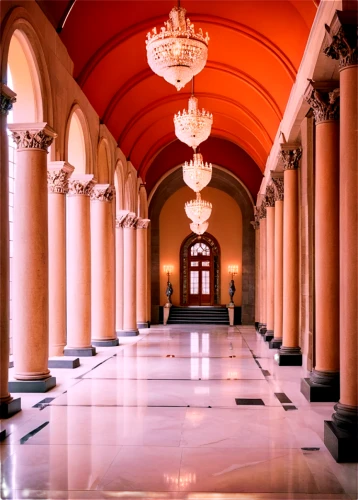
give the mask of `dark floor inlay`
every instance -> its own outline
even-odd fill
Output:
[[[301,450],[306,451],[318,451],[321,449],[317,447],[302,447]]]
[[[293,410],[297,410],[298,408],[292,405],[283,405],[284,410],[287,411]]]
[[[49,424],[49,421],[46,422],[42,424],[38,427],[31,431],[20,439],[20,444],[24,444],[25,443],[32,437]]]
[[[292,403],[292,402],[287,396],[285,393],[274,393],[277,398],[282,404],[285,403]]]
[[[237,405],[265,405],[265,404],[262,399],[248,398],[235,398],[236,404]]]
[[[33,408],[41,408],[41,409],[45,406],[52,402],[55,398],[47,397],[34,405]]]
[[[174,358],[175,356],[176,355],[171,355],[169,354],[165,356],[168,358]]]
[[[262,369],[262,372],[265,377],[267,376],[271,376],[270,372],[268,370]]]

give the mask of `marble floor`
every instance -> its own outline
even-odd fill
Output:
[[[81,366],[74,370],[52,369],[59,385],[47,394],[21,394],[23,411],[2,423],[2,428],[7,430],[8,437],[1,444],[1,498],[26,499],[226,499],[280,500],[309,499],[324,500],[357,499],[358,464],[337,464],[323,444],[323,421],[332,415],[333,403],[308,403],[300,392],[300,379],[308,375],[303,367],[278,367],[274,361],[274,353],[252,327],[178,326],[158,326],[141,332],[140,337],[121,339],[120,347],[100,348],[94,358],[81,358]]]

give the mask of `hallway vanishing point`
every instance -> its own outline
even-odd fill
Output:
[[[100,499],[104,498],[139,499],[303,499],[332,500],[357,498],[357,464],[337,464],[323,444],[323,419],[330,420],[333,409],[332,403],[309,403],[300,392],[300,379],[308,375],[303,367],[278,367],[274,360],[274,353],[251,326],[223,327],[205,325],[177,326],[170,327],[155,326],[138,337],[125,339],[119,347],[99,348],[97,356],[81,359],[81,366],[75,370],[53,370],[59,384],[42,399],[40,394],[22,394],[23,410],[7,422],[8,438],[1,445],[2,479],[2,498]]]

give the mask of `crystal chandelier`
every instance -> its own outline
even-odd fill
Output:
[[[210,136],[213,119],[213,115],[204,109],[201,112],[198,108],[198,99],[192,95],[189,99],[188,110],[184,109],[182,113],[178,112],[174,117],[175,133],[178,139],[194,149],[194,150],[204,141]]]
[[[202,190],[210,182],[212,175],[212,163],[208,164],[207,162],[204,164],[202,155],[199,153],[194,153],[194,159],[189,161],[191,163],[186,162],[183,166],[183,177],[184,181],[194,192],[198,192]]]
[[[196,234],[200,235],[204,234],[207,230],[209,223],[210,222],[206,221],[204,223],[198,224],[194,223],[194,222],[190,224],[190,229]]]
[[[197,74],[204,68],[207,60],[209,38],[208,33],[204,36],[202,29],[195,33],[194,26],[185,16],[186,10],[178,6],[173,8],[169,15],[169,19],[157,34],[156,28],[147,34],[146,46],[148,63],[153,72],[163,77],[168,82],[174,85],[178,91],[182,88]]]
[[[196,194],[196,199],[185,203],[185,210],[186,214],[193,222],[197,224],[201,224],[209,219],[212,211],[212,203],[202,200],[199,191]]]

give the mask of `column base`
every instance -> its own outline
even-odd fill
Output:
[[[274,355],[275,360],[279,366],[302,366],[302,355],[300,347],[291,348],[287,347],[281,347],[279,352]]]
[[[64,356],[87,357],[95,356],[96,355],[96,351],[95,347],[92,346],[88,348],[65,348],[64,351]]]
[[[358,462],[358,408],[338,403],[334,406],[335,412],[332,416],[332,421],[324,421],[324,444],[337,462]]]
[[[14,367],[14,361],[10,361],[9,364],[9,369]]]
[[[48,367],[51,368],[57,368],[74,369],[80,366],[80,361],[78,357],[75,357],[71,359],[67,359],[63,356],[59,356],[61,357],[55,357],[49,358],[48,363]]]
[[[314,370],[309,378],[305,378],[301,380],[301,392],[309,402],[335,402],[339,401],[340,392],[339,381],[339,372],[330,372],[316,371]]]
[[[267,331],[266,324],[261,324],[261,327],[260,325],[258,333],[262,334],[260,335],[265,335]]]
[[[118,346],[119,344],[118,338],[114,339],[108,340],[98,340],[96,341],[92,340],[92,345],[98,347],[107,347]]]
[[[272,330],[267,330],[264,336],[265,343],[266,342],[270,342],[274,337],[274,331]]]
[[[14,393],[44,393],[50,390],[56,386],[56,378],[51,376],[47,378],[40,380],[21,380],[9,381],[8,385],[9,389],[9,392]]]
[[[21,398],[15,398],[17,399],[13,399],[7,403],[1,403],[0,406],[0,417],[1,419],[5,419],[10,417],[15,414],[21,411]]]
[[[269,343],[269,348],[272,349],[280,349],[282,345],[282,338],[273,338]]]
[[[1,432],[0,430],[0,442],[4,441],[5,440],[7,436],[6,435],[6,430],[2,430]]]
[[[137,328],[139,329],[143,329],[150,328],[149,322],[140,322],[138,323],[137,324]]]
[[[119,337],[127,337],[138,336],[139,334],[139,333],[138,329],[134,330],[134,329],[132,330],[121,330],[116,332],[118,338]]]

